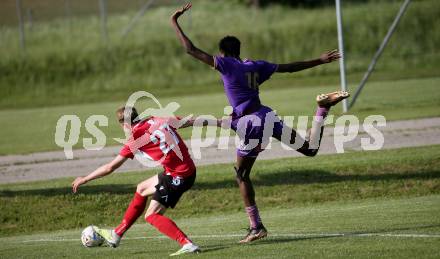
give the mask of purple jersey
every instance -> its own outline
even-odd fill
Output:
[[[268,79],[277,70],[277,65],[261,60],[256,61],[248,60],[241,61],[235,58],[215,56],[214,59],[215,69],[221,73],[222,80],[224,84],[224,89],[230,104],[233,108],[233,117],[239,117],[253,112],[259,109],[261,105],[259,97],[259,85]]]

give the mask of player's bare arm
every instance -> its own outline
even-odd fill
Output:
[[[175,12],[171,17],[171,23],[173,28],[174,28],[179,39],[188,54],[208,65],[214,67],[214,61],[213,56],[196,47],[192,42],[185,34],[181,28],[178,22],[178,18],[193,6],[192,5],[191,3],[188,3],[176,11]]]
[[[314,67],[320,65],[332,62],[338,60],[341,56],[338,50],[331,50],[333,51],[328,51],[322,54],[319,58],[312,60],[306,61],[302,61],[294,62],[286,64],[279,64],[276,72],[284,73],[286,72],[293,73],[291,72],[296,72]]]
[[[211,119],[207,118],[203,120],[203,125],[198,125],[196,126],[201,126],[216,125],[217,127],[221,127],[222,125],[223,120],[221,119]],[[192,118],[188,119],[180,128],[185,128],[194,126],[196,119]]]
[[[92,180],[103,177],[110,174],[122,165],[127,159],[127,158],[120,155],[118,155],[115,159],[110,162],[106,164],[101,166],[87,176],[77,177],[72,183],[72,189],[74,193],[76,193],[80,185],[82,185]]]

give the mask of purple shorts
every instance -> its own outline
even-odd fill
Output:
[[[261,106],[257,111],[241,117],[233,118],[231,125],[231,128],[236,132],[240,139],[240,145],[237,149],[237,155],[243,157],[257,157],[260,152],[263,151],[271,136],[281,136],[282,133],[283,123],[277,116],[272,109],[266,106]]]

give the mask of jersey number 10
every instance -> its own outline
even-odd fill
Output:
[[[255,72],[247,72],[246,75],[248,82],[249,89],[250,88],[256,90],[258,90],[259,84],[258,85],[258,80],[259,74]]]

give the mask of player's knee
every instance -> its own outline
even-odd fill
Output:
[[[238,183],[245,181],[248,181],[249,179],[249,173],[247,173],[247,170],[241,167],[237,168],[238,167],[234,167],[234,169],[236,173],[236,178]]]
[[[156,216],[162,214],[160,208],[153,208],[149,207],[146,212],[144,217],[147,222],[149,223],[156,218],[158,217]]]
[[[137,193],[142,194],[146,189],[146,187],[140,183],[140,184],[137,185],[136,192],[139,192]]]
[[[155,218],[157,217],[153,215],[161,215],[165,212],[165,208],[159,203],[154,200],[152,200],[149,207],[147,209],[144,217],[147,222],[151,223],[152,222],[148,221],[149,216],[151,220],[152,217]]]

